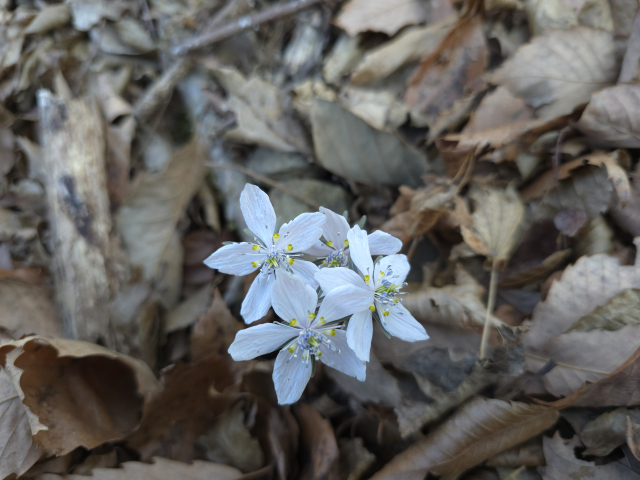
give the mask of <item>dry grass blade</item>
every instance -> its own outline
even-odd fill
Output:
[[[440,476],[445,480],[453,480],[466,470],[482,462],[492,456],[537,435],[554,424],[560,415],[557,411],[541,406],[476,397],[460,409],[429,436],[421,440],[396,457],[379,472],[373,476],[371,480],[421,480],[427,472]]]

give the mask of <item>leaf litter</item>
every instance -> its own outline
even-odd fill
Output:
[[[351,479],[640,479],[640,346],[638,245],[640,233],[639,160],[640,18],[637,1],[265,0],[68,2],[0,0],[0,449],[0,478],[67,479]],[[278,224],[323,205],[376,236],[386,232],[400,240],[411,267],[403,306],[426,330],[430,338],[413,343],[399,341],[374,322],[371,353],[363,382],[320,363],[297,404],[281,407],[272,380],[274,353],[235,363],[227,349],[246,328],[239,313],[254,277],[238,278],[208,268],[202,261],[229,241],[251,241],[240,206],[240,195],[248,182],[268,193]],[[258,324],[276,319],[272,310]]]

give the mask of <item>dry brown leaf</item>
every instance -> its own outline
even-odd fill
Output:
[[[489,466],[506,467],[511,467],[516,468],[522,466],[539,466],[545,464],[544,455],[542,445],[542,438],[539,437],[534,439],[513,447],[498,454],[488,459],[486,464]]]
[[[19,393],[8,374],[0,368],[0,473],[0,478],[4,479],[12,474],[21,475],[29,469],[38,459],[39,454],[34,455],[30,453],[33,447],[31,426]]]
[[[159,389],[159,385],[152,371],[143,362],[88,342],[34,336],[7,343],[0,347],[1,364],[9,372],[15,385],[24,396],[23,402],[30,412],[36,443],[42,448],[62,456],[80,446],[93,448],[107,441],[122,439],[139,425],[143,407]]]
[[[586,455],[607,456],[615,449],[625,443],[626,419],[630,417],[634,421],[640,421],[640,411],[621,407],[609,412],[603,413],[593,420],[587,423],[580,433],[580,438],[582,442],[587,448],[584,453]]]
[[[485,288],[476,281],[461,265],[457,265],[455,274],[456,284],[437,288],[429,286],[425,286],[405,298],[404,305],[416,319],[425,322],[442,324],[452,328],[472,329],[481,332],[485,323],[486,309],[483,299]],[[496,324],[502,323],[492,315],[492,321]]]
[[[546,462],[546,467],[540,468],[544,480],[569,479],[611,480],[636,480],[638,476],[621,462],[614,462],[603,465],[598,465],[575,458],[574,449],[581,445],[577,436],[569,440],[564,440],[558,431],[553,438],[543,437],[543,445]]]
[[[443,480],[454,480],[467,469],[480,463],[492,456],[537,435],[554,424],[560,415],[557,411],[541,406],[476,397],[457,411],[432,433],[400,454],[373,476],[371,480],[421,480],[427,472],[442,476]]]
[[[575,126],[594,143],[614,147],[636,148],[640,147],[640,117],[637,113],[640,109],[640,85],[619,85],[594,93],[580,119]]]
[[[392,36],[404,26],[422,23],[426,21],[427,15],[424,4],[418,0],[349,0],[342,8],[334,22],[339,27],[343,29],[351,36],[366,31],[376,31],[385,33]]]
[[[513,186],[509,186],[506,190],[500,190],[493,188],[476,188],[468,194],[475,202],[475,209],[472,215],[473,227],[461,226],[461,232],[465,241],[476,253],[487,256],[494,262],[500,264],[508,259],[519,238],[521,224],[525,213],[523,204]]]
[[[169,312],[164,321],[164,332],[169,333],[189,327],[195,324],[207,311],[211,305],[214,291],[214,286],[210,283],[208,283],[191,295]]]
[[[339,454],[338,447],[331,423],[327,420],[322,418],[320,414],[313,406],[306,404],[299,404],[295,412],[300,427],[300,431],[302,447],[306,450],[311,459],[306,465],[306,469],[301,473],[301,480],[314,480],[320,478],[330,480],[336,480],[339,478],[338,471],[338,464]]]
[[[557,397],[567,396],[579,389],[584,382],[596,382],[614,371],[633,355],[638,347],[637,339],[640,334],[640,326],[628,326],[616,331],[593,330],[586,332],[568,332],[551,339],[541,348],[528,349],[526,353],[527,365],[530,371],[535,372],[544,367],[550,360],[556,364],[543,378],[544,386],[549,393]]]
[[[405,101],[412,111],[419,113],[428,125],[434,125],[441,114],[452,108],[455,102],[472,93],[481,89],[484,85],[483,77],[488,60],[488,52],[482,28],[483,23],[481,17],[477,15],[465,28],[463,37],[458,40],[454,48],[448,53],[446,61],[432,65],[421,77],[420,81],[415,84],[410,84],[405,93]]]
[[[469,120],[461,132],[467,134],[496,129],[505,125],[512,124],[516,122],[529,121],[535,119],[535,114],[532,108],[530,107],[521,99],[512,95],[505,87],[499,86],[496,90],[486,95],[471,115]]]
[[[214,75],[229,95],[228,103],[230,108],[236,115],[237,127],[227,132],[226,138],[232,141],[260,145],[276,150],[287,152],[299,152],[305,154],[309,154],[311,150],[306,139],[306,135],[299,124],[284,110],[285,98],[282,92],[276,87],[257,77],[247,79],[236,69],[229,67],[221,67],[213,70]]]
[[[640,425],[636,423],[628,416],[626,418],[626,440],[629,447],[635,458],[640,460]]]
[[[60,337],[65,336],[61,320],[56,315],[56,310],[49,291],[26,283],[10,279],[0,279],[0,329],[5,331],[12,337],[16,339],[27,334],[39,334]]]
[[[90,476],[72,474],[60,476],[50,474],[45,477],[49,480],[85,480],[89,478],[96,480],[172,480],[176,479],[195,480],[232,480],[242,477],[242,472],[235,468],[225,465],[197,460],[190,464],[180,462],[160,457],[154,457],[151,464],[140,462],[125,462],[118,468],[96,468],[92,470]]]
[[[387,90],[380,90],[368,89],[350,86],[346,86],[340,91],[339,102],[341,106],[366,122],[371,126],[378,130],[392,132],[406,121],[408,111],[406,106],[397,99],[395,94]]]
[[[526,0],[526,9],[532,30],[534,35],[541,35],[547,30],[557,28],[566,29],[580,25],[611,31],[615,30],[612,18],[610,6],[608,0],[588,0],[577,3],[565,0]]]
[[[559,268],[566,263],[571,254],[571,249],[556,251],[548,257],[544,259],[541,263],[526,270],[511,274],[499,283],[499,287],[508,289],[519,288],[540,281],[548,277],[548,275]]]
[[[637,83],[640,78],[639,65],[640,67],[640,46],[638,40],[640,40],[640,19],[637,14],[639,5],[636,0],[612,0],[612,5],[614,13],[620,13],[619,17],[620,23],[626,31],[621,35],[629,36],[621,68],[618,84]],[[616,21],[616,16],[613,17]]]
[[[39,12],[24,31],[25,34],[31,34],[44,33],[67,24],[71,19],[71,13],[68,4],[59,4],[48,6]]]
[[[532,326],[524,339],[525,345],[530,349],[538,349],[543,347],[546,342],[567,331],[583,317],[593,311],[596,307],[607,304],[612,298],[625,290],[636,287],[640,281],[640,273],[636,266],[620,266],[618,258],[601,254],[588,257],[582,257],[573,265],[566,268],[560,280],[554,282],[545,300],[539,303],[534,310],[532,320]]]
[[[418,27],[408,28],[392,40],[366,52],[364,56],[355,69],[351,77],[351,84],[356,85],[363,85],[372,83],[385,78],[410,62],[418,61],[424,55],[435,49],[451,28],[455,24],[456,18],[452,16],[435,24],[424,27]]]
[[[338,442],[340,454],[340,460],[341,478],[346,478],[346,480],[360,480],[364,474],[374,463],[376,459],[375,455],[368,451],[363,442],[361,437],[351,439],[341,438]]]
[[[534,38],[530,43],[520,48],[512,58],[506,61],[503,65],[492,77],[493,81],[506,87],[515,95],[524,99],[528,105],[539,109],[538,113],[544,118],[551,119],[560,115],[569,114],[580,104],[588,102],[593,92],[615,83],[619,69],[619,63],[614,52],[614,44],[611,32],[583,27],[577,27],[570,30],[553,30],[542,36]]]
[[[631,326],[640,325],[640,319],[637,314],[640,307],[640,290],[636,289],[630,289],[622,292],[612,298],[609,302],[604,305],[596,307],[593,311],[583,317],[571,327],[571,331],[581,331],[583,332],[598,329],[613,331],[618,330],[626,326]]]
[[[311,109],[311,119],[314,142],[318,162],[329,171],[342,177],[369,185],[397,185],[404,184],[415,186],[420,184],[420,178],[427,170],[427,160],[407,146],[395,135],[375,130],[363,121],[334,103],[316,100]]]

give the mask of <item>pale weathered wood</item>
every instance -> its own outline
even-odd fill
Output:
[[[109,320],[108,302],[117,288],[124,271],[122,257],[116,240],[112,235],[112,222],[106,185],[104,129],[100,113],[94,101],[82,99],[63,100],[47,90],[40,90],[37,94],[43,156],[47,178],[46,187],[52,238],[54,276],[57,296],[68,333],[71,337],[101,343],[113,347],[113,335]]]

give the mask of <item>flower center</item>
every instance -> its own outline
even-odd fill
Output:
[[[348,264],[348,257],[341,248],[340,250],[335,250],[330,253],[325,259],[322,264],[322,266],[327,267],[346,267]]]
[[[399,276],[394,274],[390,265],[385,272],[380,272],[374,293],[374,300],[383,307],[381,308],[384,317],[389,316],[389,309],[402,302],[402,299],[397,297],[407,294],[404,292],[400,292],[401,288],[407,285],[406,283],[394,283],[394,280]]]
[[[300,353],[303,362],[307,364],[312,356],[317,360],[321,357],[322,353],[319,348],[323,345],[331,350],[339,353],[339,349],[332,345],[329,337],[335,335],[335,329],[328,329],[320,331],[309,328],[302,330],[298,337],[287,347],[288,351],[292,354],[287,361],[289,361]]]
[[[293,254],[287,253],[293,250],[291,243],[284,248],[277,249],[274,243],[269,247],[254,244],[252,247],[252,251],[257,252],[245,255],[256,256],[259,258],[251,262],[252,267],[256,268],[260,266],[261,268],[260,273],[263,278],[265,278],[274,273],[276,269],[283,268],[290,271],[296,257],[301,256],[298,254]],[[273,234],[275,239],[277,234]]]

